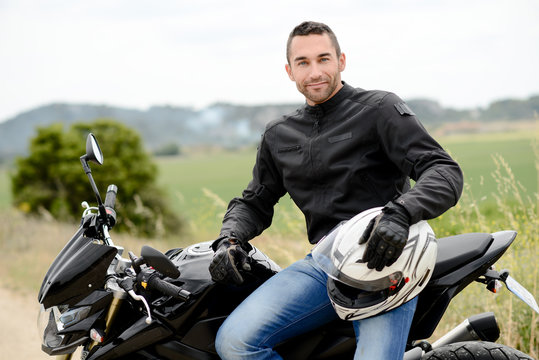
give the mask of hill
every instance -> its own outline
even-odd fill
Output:
[[[199,110],[187,107],[155,106],[145,110],[140,110],[103,105],[53,103],[26,111],[0,124],[0,160],[5,160],[26,153],[29,139],[34,135],[37,126],[46,126],[55,122],[67,124],[83,121],[90,121],[100,118],[111,118],[122,122],[140,132],[143,136],[148,151],[156,151],[169,144],[184,146],[211,146],[236,147],[253,144],[258,141],[266,123],[284,114],[294,111],[301,104],[286,104],[247,106],[218,103]],[[432,128],[445,124],[467,121],[513,121],[534,118],[534,113],[539,112],[539,95],[525,100],[507,99],[491,103],[486,109],[476,109],[460,110],[442,107],[438,102],[427,99],[408,100],[408,103],[425,125]]]
[[[8,159],[26,153],[29,139],[34,136],[36,127],[41,126],[46,126],[52,123],[60,122],[67,125],[75,122],[90,121],[100,118],[111,118],[122,122],[138,131],[142,135],[148,150],[154,151],[167,144],[176,144],[181,146],[202,145],[216,145],[228,147],[235,147],[254,143],[258,140],[267,121],[277,118],[281,114],[288,113],[294,110],[298,105],[243,106],[224,104],[215,104],[201,110],[183,107],[161,106],[152,107],[144,111],[140,110],[101,105],[54,103],[26,111],[0,124],[0,158]]]

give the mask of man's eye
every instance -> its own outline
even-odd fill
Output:
[[[302,61],[298,63],[298,66],[303,66],[307,65],[307,62],[306,61]]]

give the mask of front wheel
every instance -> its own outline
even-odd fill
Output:
[[[533,358],[517,350],[505,345],[489,342],[473,342],[462,342],[446,345],[429,352],[422,357],[421,360],[534,360]]]

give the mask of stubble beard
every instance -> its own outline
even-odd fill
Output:
[[[308,101],[315,104],[319,104],[324,102],[328,100],[333,94],[338,85],[337,77],[332,78],[322,79],[315,81],[311,81],[310,83],[316,83],[321,81],[325,81],[328,85],[323,89],[317,90],[309,89],[308,85],[309,83],[301,84],[297,84],[298,89],[305,97]]]

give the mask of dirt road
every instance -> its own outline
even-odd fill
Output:
[[[24,295],[1,288],[0,289],[0,360],[13,360],[54,359],[42,351],[37,329],[37,317],[39,310],[37,299],[37,295]]]

